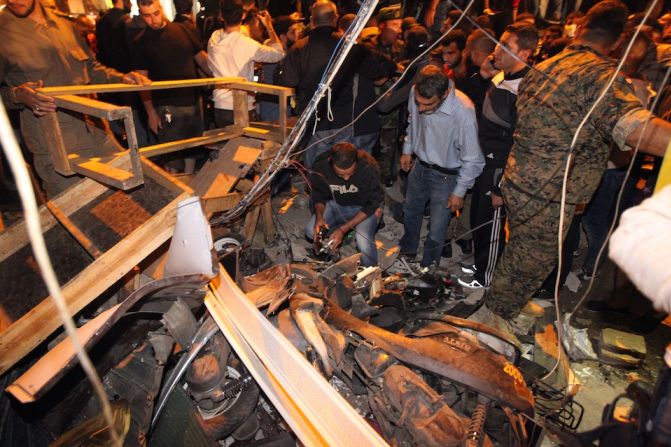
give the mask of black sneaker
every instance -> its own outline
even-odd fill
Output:
[[[392,215],[393,219],[402,224],[404,222],[404,218],[403,205],[401,202],[393,202],[389,207],[390,210]]]
[[[486,286],[479,281],[479,280],[474,277],[469,277],[465,278],[460,278],[458,279],[458,283],[463,287],[470,289],[480,289],[486,287]]]
[[[452,249],[451,242],[446,242],[444,246],[443,247],[441,254],[441,257],[446,258],[451,258],[452,256]]]
[[[461,269],[464,274],[473,276],[478,271],[476,266],[473,264],[460,264]]]

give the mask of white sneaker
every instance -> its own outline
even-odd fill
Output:
[[[480,289],[486,287],[473,277],[469,278],[471,279],[466,279],[458,278],[458,283],[463,287],[471,289]]]
[[[473,264],[470,265],[460,264],[461,269],[464,274],[473,276],[477,271],[477,267]]]

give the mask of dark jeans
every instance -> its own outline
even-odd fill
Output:
[[[158,133],[158,139],[159,143],[163,143],[183,139],[202,136],[203,132],[203,125],[201,115],[200,105],[199,102],[191,106],[175,106],[167,105],[157,106],[156,110],[161,118],[161,128]]]
[[[595,264],[598,253],[605,241],[611,224],[616,217],[615,210],[618,194],[626,173],[626,169],[610,169],[606,170],[598,187],[582,218],[582,226],[588,239],[588,248],[582,268],[588,273],[592,273],[596,268],[597,272],[601,266]],[[631,191],[634,191],[635,181],[630,178],[623,194],[622,202],[619,210],[619,214],[631,206],[633,197]],[[606,250],[600,260],[600,265],[607,256]]]
[[[436,170],[425,166],[416,161],[408,177],[408,185],[403,209],[404,213],[404,234],[400,242],[400,253],[416,253],[419,245],[422,221],[425,207],[429,202],[430,210],[430,230],[424,245],[423,257],[420,266],[425,267],[439,264],[448,226],[452,212],[447,206],[448,198],[455,188],[457,175],[447,175]]]
[[[215,125],[219,128],[234,124],[234,112],[233,110],[214,108],[214,115]],[[257,115],[255,110],[249,110],[249,121],[255,121]]]

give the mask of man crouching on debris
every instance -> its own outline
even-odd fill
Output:
[[[334,145],[329,151],[318,157],[313,166],[310,177],[312,199],[314,206],[314,212],[307,224],[305,230],[307,238],[312,240],[326,228],[330,250],[337,250],[348,231],[355,230],[357,247],[362,254],[361,264],[365,266],[377,265],[378,259],[375,236],[382,214],[383,195],[378,164],[371,156],[350,143],[343,142]]]

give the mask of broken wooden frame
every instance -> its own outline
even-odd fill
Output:
[[[192,195],[192,190],[184,184],[175,180],[144,157],[140,162],[145,175],[167,190],[172,191],[175,198],[119,242],[95,259],[72,279],[62,286],[62,292],[71,314],[77,313],[121,279],[172,236],[176,217],[177,203]],[[42,342],[62,324],[53,299],[49,296],[0,332],[0,374],[5,372]],[[53,206],[57,207],[61,216],[71,216],[110,189],[90,179],[84,179],[53,200]],[[19,222],[0,235],[0,262],[4,261],[29,243],[25,222]],[[48,207],[42,206],[39,211],[43,232],[59,224],[59,220],[53,215]]]
[[[128,142],[129,149],[118,154],[107,154],[100,157],[85,158],[69,153],[64,143],[56,114],[52,113],[46,115],[41,121],[49,141],[54,143],[49,149],[54,167],[57,172],[67,176],[78,174],[123,190],[128,190],[143,183],[143,177],[140,162],[140,156],[151,157],[200,146],[216,143],[239,136],[247,136],[284,142],[287,136],[287,117],[286,108],[288,98],[293,95],[293,89],[271,85],[248,82],[241,78],[213,78],[189,80],[157,81],[149,85],[109,84],[78,86],[47,87],[39,89],[39,92],[54,97],[59,108],[78,112],[87,115],[108,120],[123,120]],[[101,93],[126,92],[209,86],[219,86],[233,90],[234,104],[234,124],[223,129],[217,129],[206,132],[203,136],[185,139],[139,148],[137,141],[131,107],[125,106],[118,106],[78,95]],[[275,126],[261,123],[250,126],[248,106],[248,92],[275,95],[279,97],[279,126]],[[112,159],[127,155],[130,157],[130,171],[109,166]]]

